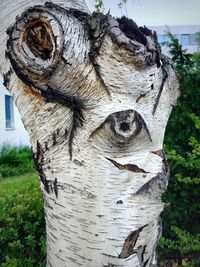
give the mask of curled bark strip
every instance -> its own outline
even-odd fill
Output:
[[[135,231],[131,232],[127,238],[126,239],[123,245],[122,250],[119,256],[119,258],[127,258],[134,253],[134,248],[138,239],[140,233],[143,229],[143,228],[147,226],[147,225],[144,226]]]
[[[153,151],[150,152],[162,158],[163,160],[164,156],[163,153],[164,153],[162,149],[161,150]]]
[[[113,163],[113,165],[114,165],[121,170],[126,170],[131,171],[137,173],[149,173],[144,170],[140,168],[136,165],[132,164],[127,164],[123,165],[117,162],[116,161],[106,157],[106,159]]]

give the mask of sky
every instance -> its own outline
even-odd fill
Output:
[[[141,26],[146,25],[146,26],[167,25],[185,25],[200,24],[200,0],[127,0],[127,4],[121,9],[116,4],[121,0],[104,0],[105,12],[110,9],[111,14],[115,16],[120,16],[125,15],[132,18],[137,24]],[[91,9],[94,4],[94,0],[86,0],[90,9]]]

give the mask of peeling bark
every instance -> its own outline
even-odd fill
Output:
[[[177,78],[168,60],[162,55],[155,33],[145,27],[138,27],[136,23],[125,17],[116,19],[109,14],[89,13],[83,0],[54,1],[46,3],[42,0],[22,1],[2,0],[0,4],[0,70],[4,78],[4,83],[13,96],[31,140],[35,164],[41,180],[41,189],[43,193],[47,233],[47,267],[106,266],[147,267],[156,266],[156,246],[161,234],[160,214],[165,206],[160,197],[167,187],[169,174],[169,169],[165,155],[162,150],[165,127],[172,108],[175,104],[179,95]]]
[[[125,241],[123,245],[122,250],[119,256],[119,258],[127,258],[134,253],[134,248],[138,239],[140,232],[142,231],[145,226],[142,227],[130,233],[126,240]]]
[[[111,159],[107,158],[110,162],[112,162],[115,166],[121,170],[126,170],[131,171],[137,173],[147,173],[147,172],[140,168],[136,165],[132,164],[127,164],[123,165],[118,163],[115,161]]]

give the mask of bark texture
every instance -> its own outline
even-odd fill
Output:
[[[89,13],[84,1],[57,1],[45,3],[41,1],[7,1],[1,0],[0,7],[0,44],[1,72],[4,76],[4,83],[13,96],[31,140],[35,163],[41,180],[41,187],[44,197],[47,232],[47,267],[75,266],[94,267],[106,266],[145,267],[156,266],[156,247],[161,231],[160,215],[164,206],[161,200],[161,195],[167,189],[169,170],[165,156],[162,150],[165,128],[172,108],[175,104],[179,94],[177,78],[168,60],[161,53],[156,34],[145,27],[139,27],[131,20],[126,18],[116,19],[109,14]]]

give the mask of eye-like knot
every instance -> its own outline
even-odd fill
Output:
[[[33,79],[42,81],[41,80],[47,77],[52,71],[56,65],[59,59],[60,55],[62,51],[63,43],[63,31],[60,23],[57,18],[44,7],[37,6],[29,9],[20,16],[16,22],[8,31],[9,39],[7,45],[7,54],[11,62],[14,69],[26,76],[33,76]]]
[[[55,44],[54,39],[52,35],[52,31],[51,26],[48,22],[41,20],[43,19],[39,19],[35,21],[30,26],[26,28],[26,30],[24,34],[24,38],[27,45],[36,58],[40,58],[43,60],[47,60],[51,58],[55,49]]]

